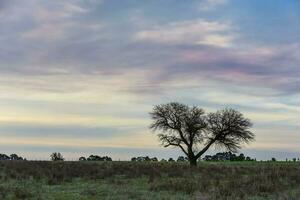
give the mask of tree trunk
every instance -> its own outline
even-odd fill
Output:
[[[190,158],[189,160],[191,168],[192,167],[196,167],[197,165],[197,159],[195,158]]]

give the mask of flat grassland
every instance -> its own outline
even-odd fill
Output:
[[[126,200],[128,199],[151,200],[163,199],[182,200],[188,199],[211,200],[255,200],[274,199],[287,200],[300,199],[300,162],[200,162],[198,167],[193,169],[189,168],[188,163],[150,162],[91,162],[87,161],[77,162],[19,161],[0,161],[0,199],[78,199],[105,199],[109,200],[118,199]]]

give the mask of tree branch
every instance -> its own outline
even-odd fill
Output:
[[[201,151],[197,153],[195,157],[197,158],[197,159],[207,151],[213,143],[215,143],[217,139],[215,138],[211,140],[210,141]]]
[[[177,146],[180,147],[183,152],[184,152],[186,156],[188,156],[188,152],[185,150],[181,144],[171,143],[168,144],[163,147],[173,146]]]

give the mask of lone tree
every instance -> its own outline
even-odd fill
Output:
[[[165,104],[156,105],[150,115],[153,121],[149,128],[154,131],[161,131],[158,135],[159,139],[165,147],[174,146],[180,148],[188,158],[191,166],[197,166],[197,160],[213,145],[226,149],[232,152],[235,152],[241,148],[241,143],[247,143],[254,140],[254,134],[249,129],[252,125],[249,119],[244,118],[243,114],[236,110],[227,108],[216,112],[205,115],[204,110],[195,106],[191,107],[177,102],[173,102]]]
[[[51,154],[50,157],[52,161],[64,161],[64,159],[61,153],[59,152],[55,152]]]

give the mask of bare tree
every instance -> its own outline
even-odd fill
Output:
[[[161,131],[158,135],[159,139],[165,147],[174,146],[180,148],[188,158],[191,166],[196,166],[199,158],[213,145],[220,147],[224,147],[228,150],[234,152],[241,147],[240,143],[248,143],[254,139],[254,134],[249,129],[252,125],[249,119],[244,118],[240,112],[232,109],[226,109],[205,115],[204,110],[196,106],[192,107],[176,102],[169,103],[155,106],[150,114],[153,121],[149,128],[155,131]]]

